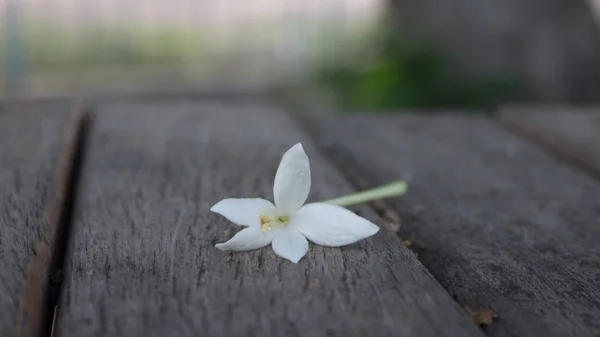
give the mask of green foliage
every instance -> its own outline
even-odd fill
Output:
[[[89,29],[82,31],[33,28],[24,32],[27,46],[30,67],[32,71],[64,71],[111,66],[154,66],[177,65],[198,61],[203,55],[202,37],[196,32],[188,32],[176,30],[145,31],[141,29]]]
[[[343,109],[378,109],[409,108],[450,108],[454,107],[471,108],[490,108],[502,101],[519,98],[523,91],[518,80],[506,75],[481,78],[466,76],[459,70],[433,46],[409,40],[402,40],[386,35],[379,47],[367,46],[360,49],[376,50],[374,57],[370,61],[358,56],[355,62],[347,62],[321,68],[316,73],[317,81],[331,88]],[[375,38],[370,41],[382,41]]]

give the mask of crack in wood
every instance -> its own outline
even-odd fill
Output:
[[[46,205],[44,214],[45,228],[40,240],[36,245],[35,261],[27,268],[27,276],[24,293],[25,310],[31,321],[31,327],[27,333],[27,336],[35,337],[40,336],[51,336],[56,306],[58,300],[63,279],[62,266],[65,257],[77,182],[84,148],[85,136],[89,121],[87,111],[81,102],[74,105],[69,121],[70,126],[65,135],[64,144],[56,175],[55,191],[54,195]]]

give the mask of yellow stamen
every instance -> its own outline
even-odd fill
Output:
[[[262,232],[267,232],[271,230],[274,226],[277,227],[281,227],[287,225],[289,221],[289,216],[279,216],[274,219],[268,216],[264,215],[260,215],[260,227]]]
[[[262,232],[266,232],[271,230],[271,224],[270,226],[271,220],[271,218],[267,216],[263,215],[261,215],[260,218],[261,219],[260,222],[261,226],[260,227]]]

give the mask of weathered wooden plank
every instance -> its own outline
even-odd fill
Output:
[[[555,159],[482,117],[454,115],[425,116],[424,115],[346,116],[318,121],[311,125],[319,143],[341,167],[353,169],[372,185],[403,177],[410,180],[409,192],[405,198],[389,201],[403,219],[399,233],[403,238],[412,240],[421,261],[444,287],[463,305],[472,309],[490,309],[500,318],[488,328],[489,336],[598,336],[600,326],[600,184],[581,172]]]
[[[548,148],[567,159],[574,164],[600,178],[600,108],[553,107],[531,106],[529,107],[506,107],[501,112],[501,119],[517,130],[534,140],[540,142]]]
[[[225,197],[271,197],[275,171],[283,153],[296,142],[302,142],[311,160],[313,179],[312,200],[320,200],[351,192],[350,187],[319,153],[293,121],[279,110],[264,104],[170,102],[149,104],[115,104],[100,107],[96,114],[83,169],[69,258],[57,323],[57,336],[356,336],[482,336],[481,332],[461,309],[424,269],[393,233],[385,231],[349,247],[337,249],[312,246],[307,257],[295,265],[275,256],[270,248],[244,253],[224,253],[214,248],[215,243],[224,242],[238,229],[208,209]],[[363,206],[364,216],[380,223],[374,212]]]
[[[58,226],[60,209],[64,196],[64,184],[68,174],[70,153],[72,149],[74,136],[80,115],[69,113],[74,107],[66,101],[43,105],[22,103],[17,105],[5,104],[0,115],[0,311],[0,336],[38,336],[44,328],[46,311],[46,296],[50,266],[52,258],[52,247]]]

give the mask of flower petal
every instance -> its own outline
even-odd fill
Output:
[[[282,230],[277,233],[272,243],[272,246],[274,253],[284,258],[289,260],[294,263],[297,263],[308,251],[308,242],[305,237],[298,232],[294,230]]]
[[[274,214],[276,209],[270,201],[262,199],[256,198],[238,199],[230,198],[221,201],[214,205],[210,210],[211,211],[222,215],[232,222],[241,226],[260,227],[260,216],[264,214]]]
[[[294,214],[290,224],[309,240],[319,245],[333,247],[337,247],[347,245],[373,235],[379,231],[379,227],[369,221],[342,207],[323,203],[312,203],[302,207]]]
[[[274,184],[274,196],[275,204],[280,211],[287,212],[291,212],[295,211],[303,205],[307,198],[310,190],[311,182],[311,173],[308,158],[302,146],[299,142],[286,152],[283,156],[275,177]]]
[[[273,232],[263,232],[258,228],[254,227],[250,227],[242,230],[232,237],[231,239],[224,243],[216,244],[215,247],[221,250],[226,251],[244,251],[256,249],[261,248],[267,245],[272,242],[275,235]]]

